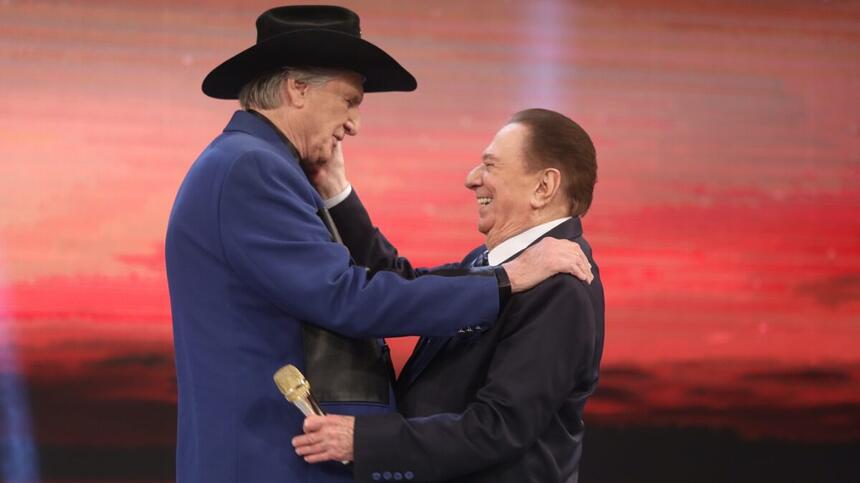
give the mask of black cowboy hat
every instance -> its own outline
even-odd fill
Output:
[[[256,44],[224,62],[209,73],[203,81],[202,90],[208,96],[220,99],[236,99],[242,87],[247,83],[263,73],[288,66],[297,67],[317,67],[343,69],[361,74],[365,79],[364,92],[411,91],[418,87],[415,78],[395,60],[381,49],[360,37],[359,15],[346,8],[335,6],[282,6],[265,11],[256,21],[257,35]]]

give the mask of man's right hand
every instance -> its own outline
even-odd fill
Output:
[[[568,240],[560,240],[549,237],[545,237],[536,244],[525,251],[518,257],[512,261],[502,265],[506,272],[510,281],[512,294],[528,290],[544,280],[558,273],[568,273],[590,284],[594,278],[589,261],[579,245]]]
[[[342,143],[338,142],[334,148],[331,158],[323,163],[315,164],[312,169],[305,168],[306,174],[323,199],[328,199],[333,198],[345,190],[349,184],[345,172],[345,166],[342,148]]]

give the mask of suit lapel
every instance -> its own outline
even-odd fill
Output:
[[[435,356],[447,343],[453,337],[436,336],[434,337],[421,337],[415,347],[412,354],[405,365],[397,382],[398,389],[404,389],[410,385],[427,366]],[[486,246],[482,245],[469,252],[460,263],[460,267],[471,267],[477,258],[481,256],[486,250]]]
[[[402,381],[404,389],[413,383],[439,352],[448,342],[452,338],[448,337],[422,337],[413,355],[409,360],[407,365],[404,370],[399,382]]]

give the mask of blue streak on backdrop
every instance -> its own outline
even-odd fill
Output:
[[[565,76],[567,70],[562,59],[566,49],[572,47],[564,41],[566,32],[570,28],[569,19],[565,17],[566,11],[564,2],[541,2],[523,2],[521,15],[524,20],[525,35],[523,45],[519,48],[523,58],[512,67],[519,72],[522,88],[520,95],[521,106],[517,109],[540,107],[559,111],[567,115],[571,115],[560,103],[563,99],[565,86],[568,82]]]
[[[39,482],[37,466],[37,454],[31,431],[30,414],[26,390],[20,376],[11,318],[7,309],[7,303],[4,291],[0,287],[0,476],[4,482],[20,482],[35,483]],[[0,270],[0,281],[4,281],[2,269]]]

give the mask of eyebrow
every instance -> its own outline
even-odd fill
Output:
[[[498,160],[498,158],[494,155],[490,153],[483,153],[482,156],[482,161],[493,160]]]

